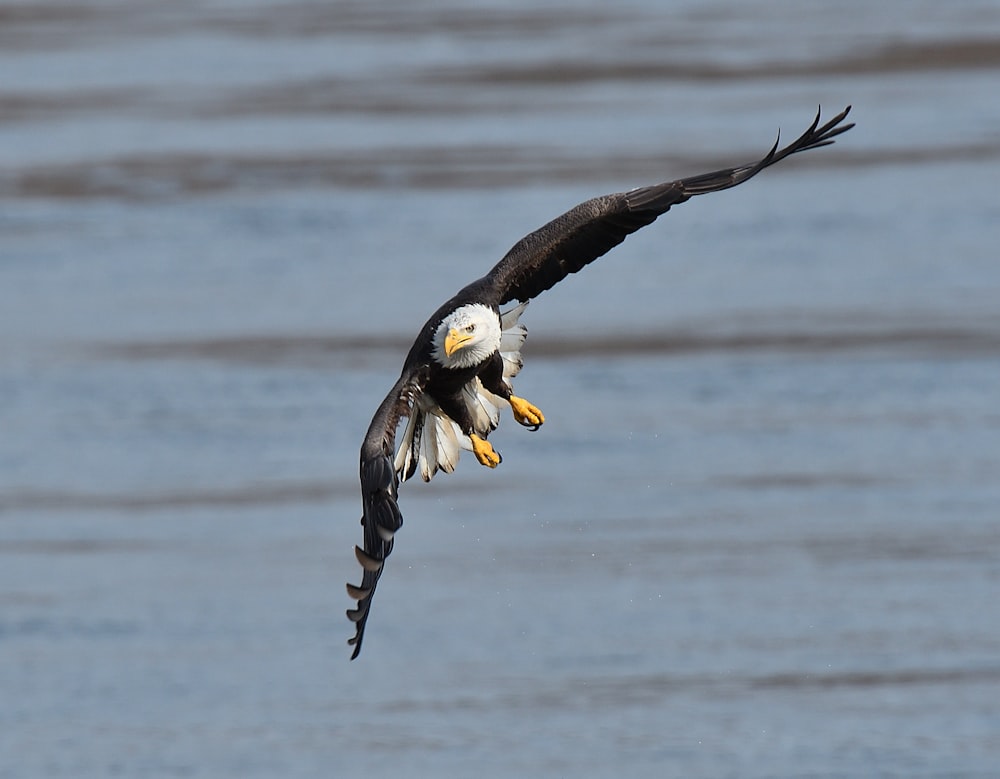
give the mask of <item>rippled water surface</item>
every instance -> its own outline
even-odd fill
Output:
[[[1000,202],[1000,9],[995,3],[559,2],[9,2],[0,6],[0,777],[316,777],[320,776],[995,777],[1000,757]],[[505,461],[492,473],[465,458],[456,474],[402,488],[405,523],[375,601],[363,656],[348,663],[345,581],[357,579],[357,450],[371,414],[395,378],[415,329],[442,300],[490,267],[517,239],[586,197],[749,161],[806,127],[819,103],[829,116],[851,102],[857,127],[832,146],[788,161],[739,189],[692,200],[530,305],[521,392],[548,413],[545,428],[530,435],[506,420],[492,439]]]

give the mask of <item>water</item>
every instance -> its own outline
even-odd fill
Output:
[[[998,166],[1000,11],[994,2],[845,4],[821,8],[789,3],[283,3],[0,4],[0,776],[346,776],[372,772],[419,776],[995,776],[1000,760],[1000,306]],[[828,115],[853,102],[857,127],[834,146],[782,164],[744,187],[684,204],[528,307],[527,365],[516,386],[549,417],[536,435],[506,422],[492,439],[506,459],[493,473],[464,458],[457,474],[403,487],[404,528],[377,595],[362,658],[348,664],[345,580],[357,578],[357,449],[371,413],[394,379],[416,327],[453,291],[484,271],[519,237],[588,196],[746,161],[805,127],[819,102]]]

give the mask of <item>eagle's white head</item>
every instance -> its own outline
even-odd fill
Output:
[[[434,334],[432,356],[443,367],[456,369],[473,367],[482,363],[499,349],[501,338],[501,328],[499,318],[494,310],[482,304],[469,304],[460,307],[444,318]]]

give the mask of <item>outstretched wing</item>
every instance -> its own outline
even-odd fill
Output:
[[[364,547],[355,547],[356,556],[363,569],[361,586],[347,584],[348,595],[358,601],[356,608],[347,611],[348,618],[356,624],[356,635],[348,641],[354,648],[351,659],[356,658],[360,651],[371,603],[385,560],[392,550],[394,534],[403,522],[397,502],[399,480],[393,462],[396,432],[401,417],[410,414],[416,396],[423,391],[423,376],[416,372],[406,370],[383,401],[373,417],[361,449],[360,474],[363,508]]]
[[[743,183],[764,169],[795,153],[831,144],[834,137],[850,129],[854,124],[841,125],[851,109],[849,105],[845,110],[820,127],[819,111],[810,127],[794,142],[779,150],[777,140],[768,154],[757,162],[620,193],[602,196],[586,201],[519,241],[483,280],[493,290],[500,305],[514,300],[527,301],[598,258],[620,243],[630,234],[651,223],[673,205],[685,202],[693,196],[726,189]]]

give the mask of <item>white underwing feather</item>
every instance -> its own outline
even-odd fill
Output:
[[[415,441],[416,430],[423,414],[415,406],[411,411],[395,458],[394,465],[395,471],[400,475],[402,480],[409,478],[413,471],[413,457],[416,450]]]
[[[505,312],[501,312],[501,330],[508,330],[518,323],[520,317],[528,305],[528,301],[524,301]]]
[[[499,425],[500,409],[497,403],[500,399],[485,389],[479,379],[475,378],[463,388],[463,399],[473,419],[473,426],[478,434],[485,436]]]
[[[503,360],[503,375],[505,379],[513,378],[517,376],[523,366],[523,361],[520,356],[520,352],[506,353],[501,352],[501,356]],[[508,380],[508,387],[512,386]]]
[[[519,352],[527,336],[527,327],[519,323],[519,318],[527,306],[526,301],[508,311],[501,314],[501,325],[502,331],[499,350],[503,363],[503,378],[508,379],[515,377],[520,371],[524,363]]]
[[[527,335],[527,329],[524,325],[518,324],[514,328],[504,331],[500,341],[499,352],[518,352],[525,340]]]

